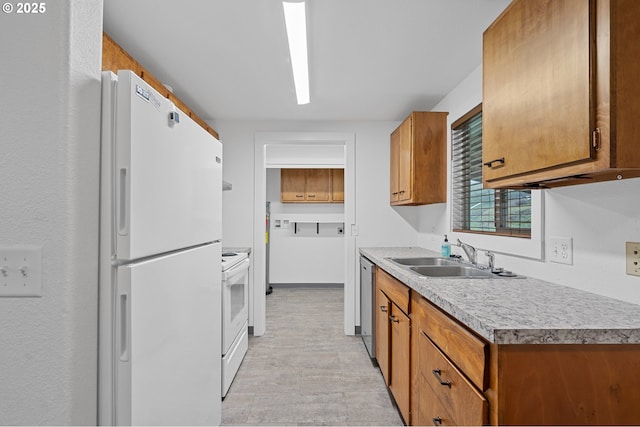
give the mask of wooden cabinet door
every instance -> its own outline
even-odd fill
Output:
[[[413,117],[411,116],[404,121],[400,127],[399,137],[398,154],[398,201],[410,200],[412,196],[412,188],[413,172],[412,164],[413,140],[412,133]]]
[[[413,112],[392,132],[390,140],[390,205],[420,205],[446,202],[447,174],[447,112]]]
[[[488,181],[573,163],[589,161],[596,154],[590,141],[595,122],[595,107],[591,97],[591,88],[593,33],[590,28],[591,18],[591,2],[587,0],[550,1],[546,0],[516,0],[506,10],[484,33],[483,52],[483,179]]]
[[[331,202],[344,202],[344,169],[331,169]]]
[[[390,375],[389,363],[390,359],[390,330],[389,325],[390,303],[387,297],[381,290],[377,289],[376,292],[376,304],[374,308],[375,309],[376,329],[375,335],[376,339],[375,352],[377,361],[387,386],[389,385]]]
[[[281,169],[281,202],[300,202],[305,200],[305,169]]]
[[[305,200],[311,202],[329,202],[331,187],[331,181],[330,169],[306,169],[306,175]]]
[[[448,358],[426,335],[422,334],[419,349],[421,356],[419,362],[422,377],[426,387],[430,388],[440,401],[441,405],[445,408],[447,413],[454,414],[456,425],[486,425],[488,417],[488,411],[487,400],[482,394]]]
[[[390,364],[391,368],[390,379],[390,387],[399,409],[406,423],[410,422],[409,416],[410,376],[410,320],[408,316],[393,303],[391,305],[390,324],[391,334],[390,343],[391,349]]]
[[[390,139],[390,202],[398,202],[399,170],[399,160],[400,138],[400,127],[391,134]]]
[[[454,426],[461,425],[452,418],[435,394],[424,382],[425,378],[421,377],[422,382],[423,392],[421,396],[421,400],[416,417],[416,421],[411,425]]]

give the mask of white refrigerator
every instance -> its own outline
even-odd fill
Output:
[[[102,119],[99,320],[99,425],[219,425],[221,421],[221,251],[222,147],[219,142],[132,72],[120,71],[117,76],[109,71],[103,74],[103,114]]]

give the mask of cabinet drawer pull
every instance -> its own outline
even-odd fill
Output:
[[[488,167],[492,168],[494,163],[499,163],[500,165],[504,165],[505,161],[505,159],[503,156],[502,158],[496,159],[483,163],[483,165]]]
[[[592,145],[595,150],[595,151],[599,151],[601,147],[601,132],[600,128],[595,128],[592,133]]]
[[[303,198],[305,196],[303,195],[296,195],[295,197],[299,198]]]
[[[385,306],[380,306],[380,309],[381,311],[386,313],[387,311],[387,307]]]
[[[317,196],[314,194],[308,194],[307,197],[311,198],[315,198]]]
[[[448,380],[444,381],[441,377],[441,370],[439,369],[434,369],[435,370],[432,370],[433,375],[434,375],[441,385],[450,387],[451,389],[451,382]]]
[[[389,318],[392,323],[399,323],[399,321],[395,316],[391,315],[390,314]]]
[[[440,426],[442,424],[442,420],[441,417],[437,416],[439,417],[432,418],[433,424],[435,426]]]

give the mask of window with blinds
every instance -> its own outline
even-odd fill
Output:
[[[453,231],[483,233],[530,238],[531,234],[531,197],[530,190],[504,190],[482,189],[482,106],[481,104],[452,124],[452,219]]]

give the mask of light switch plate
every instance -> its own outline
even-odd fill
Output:
[[[552,262],[564,264],[572,265],[573,261],[572,246],[572,238],[558,237],[551,237],[549,241],[549,260]]]
[[[626,274],[631,275],[640,276],[640,242],[626,242]]]
[[[42,293],[41,271],[42,271],[41,247],[37,246],[15,245],[17,246],[0,246],[0,296],[5,297],[40,297]]]

